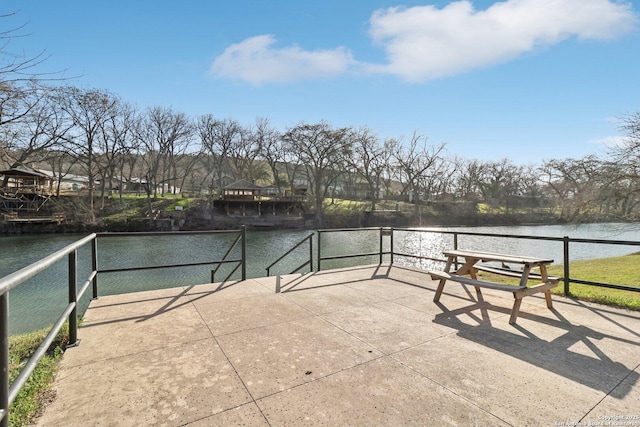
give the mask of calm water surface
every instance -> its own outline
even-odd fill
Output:
[[[215,235],[114,237],[98,239],[99,269],[211,261],[222,258],[234,237]],[[47,326],[55,321],[67,303],[67,262],[64,260],[10,292],[10,333],[20,333]],[[99,294],[104,295],[198,284],[210,282],[212,265],[104,274],[99,276]],[[437,229],[505,234],[640,241],[640,224],[589,224],[576,226],[528,226],[449,228]],[[44,236],[12,236],[0,237],[0,278],[34,262],[80,238],[83,235],[48,235]],[[312,232],[308,231],[266,231],[262,232],[247,232],[247,277],[265,277],[267,266],[283,253]],[[458,248],[514,253],[553,258],[562,263],[562,243],[542,241],[469,236],[458,236]],[[323,256],[377,252],[379,245],[378,231],[323,233]],[[436,233],[413,233],[397,232],[394,237],[394,251],[440,257],[442,251],[453,247],[453,236]],[[575,243],[570,246],[571,260],[616,256],[640,251],[640,247],[584,244]],[[272,269],[272,275],[288,273],[308,259],[309,248],[305,245],[293,253],[286,262]],[[90,271],[90,247],[78,251],[78,283],[82,285]],[[377,255],[366,258],[322,262],[322,269],[377,262]],[[395,258],[396,263],[432,268],[434,262]],[[224,279],[234,266],[226,265],[216,273],[216,282]],[[80,303],[82,312],[88,307],[90,290]],[[389,249],[389,238],[384,238],[384,250]],[[239,269],[231,278],[240,278]],[[232,257],[237,258],[240,253],[238,248]]]

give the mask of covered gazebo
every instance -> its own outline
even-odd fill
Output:
[[[233,214],[245,216],[249,213],[260,216],[261,214],[261,187],[246,180],[239,180],[223,188],[222,200],[225,207],[225,211],[227,215]]]
[[[0,171],[0,210],[5,215],[17,216],[22,215],[31,215],[39,210],[48,202],[51,197],[52,191],[52,178],[43,173],[26,167],[16,167]]]
[[[52,187],[52,179],[48,175],[30,168],[24,167],[16,167],[0,171],[1,182],[0,186],[2,190],[7,193],[27,193],[50,194]]]
[[[223,188],[223,192],[222,199],[229,201],[252,201],[257,200],[260,198],[262,187],[261,187],[246,180],[239,180]]]

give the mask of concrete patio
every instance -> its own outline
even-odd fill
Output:
[[[275,277],[223,284],[211,284],[99,298],[91,303],[79,332],[80,346],[68,349],[55,384],[56,397],[39,420],[40,426],[142,426],[147,425],[188,426],[371,425],[554,426],[580,422],[590,425],[640,425],[640,314],[554,296],[554,309],[548,310],[542,296],[525,297],[516,326],[508,323],[512,300],[509,293],[483,290],[484,302],[476,302],[474,290],[452,284],[447,286],[439,304],[432,301],[437,284],[422,272],[394,266],[369,266],[282,277],[283,293],[275,294]],[[614,416],[632,417],[615,421]]]

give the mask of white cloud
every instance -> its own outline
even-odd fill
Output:
[[[272,35],[261,35],[249,38],[237,44],[232,45],[216,58],[210,69],[212,74],[222,77],[244,80],[255,85],[271,82],[286,82],[309,79],[328,77],[343,74],[349,67],[355,63],[350,52],[346,49],[341,47],[329,50],[306,51],[297,46],[275,48],[276,38]]]
[[[387,53],[388,64],[373,69],[397,75],[408,81],[420,82],[439,77],[448,76],[507,61],[533,49],[537,46],[552,45],[572,36],[582,39],[611,39],[632,29],[636,25],[637,19],[629,4],[613,2],[608,0],[512,0],[497,3],[483,11],[475,11],[470,1],[452,2],[441,10],[431,5],[406,8],[391,8],[377,11],[372,15],[370,33],[374,41],[383,46]]]
[[[606,40],[614,38],[635,28],[638,21],[630,3],[613,0],[511,0],[497,2],[486,10],[476,11],[469,0],[453,2],[441,9],[434,6],[396,7],[374,11],[370,20],[370,35],[375,44],[381,46],[387,54],[387,64],[368,64],[356,62],[348,49],[341,47],[325,50],[309,51],[297,46],[275,48],[276,38],[271,35],[262,35],[250,38],[227,48],[212,64],[211,73],[217,76],[243,80],[257,85],[269,82],[281,82],[337,76],[349,71],[356,70],[395,75],[409,82],[422,82],[435,78],[449,76],[508,61],[539,46],[549,46],[569,38]]]
[[[419,6],[406,9],[392,8],[376,11],[371,18],[371,37],[386,50],[389,63],[377,70],[398,75],[409,81],[420,82],[434,78],[452,75],[507,61],[538,46],[554,44],[574,35],[582,39],[610,39],[632,29],[637,21],[629,4],[615,3],[608,0],[513,0],[497,3],[483,11],[475,11],[471,2],[465,0],[452,3],[441,9],[430,6]]]

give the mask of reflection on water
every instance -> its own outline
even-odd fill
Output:
[[[221,259],[236,236],[215,234],[192,235],[117,237],[102,238],[98,240],[99,268],[103,269],[205,262]],[[43,327],[54,322],[67,304],[67,261],[63,260],[10,293],[10,329],[13,334]],[[99,294],[104,295],[209,283],[213,265],[103,274],[99,275]],[[640,241],[640,227],[634,224],[591,224],[576,226],[533,226],[442,228],[437,230],[479,232],[503,235],[528,235],[554,237],[591,238]],[[78,239],[81,235],[52,235],[48,236],[9,236],[0,238],[0,278],[36,261]],[[338,268],[359,264],[377,263],[379,259],[380,238],[377,230],[322,233],[322,257],[328,257],[360,253],[376,253],[366,257],[322,261],[322,269]],[[266,276],[266,267],[313,231],[264,231],[260,232],[247,232],[247,278]],[[513,253],[553,258],[562,263],[563,242],[556,242],[459,235],[458,248]],[[441,251],[453,248],[453,235],[430,232],[415,233],[396,231],[394,235],[394,251],[441,259]],[[639,247],[571,243],[570,250],[572,260],[615,256],[640,251]],[[285,274],[298,267],[309,259],[309,246],[305,243],[282,262],[272,268],[271,274]],[[90,271],[90,247],[78,251],[78,283],[82,285]],[[432,261],[395,256],[394,263],[430,268],[437,265]],[[222,281],[236,265],[225,264],[216,274],[215,281]],[[88,307],[90,289],[80,303],[81,311]],[[317,269],[317,246],[314,238],[313,269]],[[385,237],[382,242],[384,251],[390,251],[390,237]],[[236,259],[240,257],[240,244],[229,257]],[[232,279],[240,279],[240,268],[233,274]],[[382,261],[389,261],[388,254]],[[309,271],[307,266],[301,272]]]

